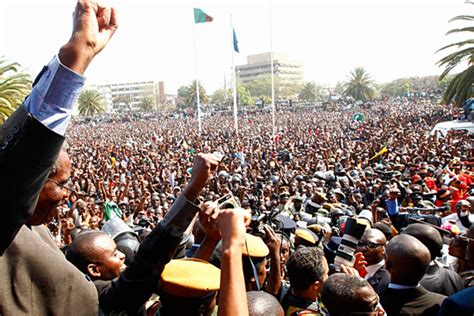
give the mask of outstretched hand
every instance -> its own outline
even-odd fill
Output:
[[[250,211],[240,208],[236,208],[234,209],[227,209],[221,210],[217,218],[219,231],[222,238],[223,247],[233,243],[243,245],[245,242],[246,227],[250,221],[251,217]]]
[[[114,7],[101,5],[100,1],[92,0],[78,0],[73,17],[73,32],[68,43],[63,46],[59,53],[60,61],[67,67],[81,74],[84,73],[92,59],[106,46],[118,27],[117,15]]]
[[[203,154],[201,153],[196,156],[192,169],[192,175],[188,185],[186,188],[184,193],[188,200],[193,201],[197,198],[200,192],[204,187],[207,183],[210,176],[211,176],[211,172],[215,171],[218,165],[219,161],[215,155],[211,154]]]
[[[201,210],[199,214],[199,222],[206,234],[206,238],[213,240],[219,241],[221,238],[218,226],[217,225],[217,219],[219,215],[219,211],[215,209],[215,204],[211,202],[206,202],[201,205]]]

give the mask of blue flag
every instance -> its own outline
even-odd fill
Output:
[[[233,43],[234,51],[238,53],[239,53],[238,42],[235,31],[235,29],[233,29]]]

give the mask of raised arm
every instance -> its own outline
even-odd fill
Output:
[[[250,220],[250,215],[245,213],[244,209],[227,209],[220,212],[218,219],[219,228],[222,238],[221,278],[220,284],[219,305],[218,316],[224,316],[241,315],[243,316],[248,315],[247,298],[243,271],[242,256],[242,248],[245,242],[245,224],[246,220]]]
[[[157,288],[163,268],[173,257],[181,241],[184,232],[190,224],[195,215],[199,211],[199,207],[193,203],[206,183],[211,173],[217,166],[217,161],[213,155],[200,154],[196,157],[193,167],[193,175],[188,185],[172,206],[164,218],[141,244],[133,261],[121,275],[118,279],[106,285],[102,288],[98,288],[99,292],[99,299],[101,310],[105,313],[119,313],[124,311],[135,314]]]
[[[0,128],[0,201],[2,205],[0,213],[0,255],[6,250],[20,228],[33,213],[40,193],[56,160],[63,143],[66,129],[69,123],[73,107],[86,79],[82,75],[91,61],[106,45],[118,26],[114,9],[99,5],[96,1],[80,0],[77,4],[74,16],[74,25],[71,38],[60,50],[59,54],[43,69],[34,82],[32,91],[22,104]]]

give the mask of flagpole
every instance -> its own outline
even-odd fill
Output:
[[[224,103],[226,106],[227,102],[227,97],[228,99],[227,90],[227,83],[226,72],[224,72]]]
[[[234,59],[234,50],[235,52],[234,43],[234,31],[233,27],[232,14],[230,14],[230,18],[232,37],[232,61],[233,81],[233,106],[234,124],[236,136],[238,136],[238,128],[237,107],[237,98],[236,83],[237,79],[236,74]]]
[[[196,23],[193,23],[193,36],[194,56],[196,84],[196,98],[197,106],[198,126],[199,134],[201,135],[202,130],[201,113],[200,105],[199,86],[198,76],[197,55],[197,49],[196,32],[195,27],[196,29]]]
[[[272,15],[271,0],[269,0],[269,18],[270,40],[270,59],[271,75],[271,95],[272,117],[272,133],[273,141],[275,141],[276,128],[275,127],[275,114],[274,89],[274,70],[273,53],[272,32]]]

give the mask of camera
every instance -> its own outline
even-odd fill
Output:
[[[357,220],[353,218],[348,218],[345,223],[344,234],[342,238],[339,246],[336,252],[335,260],[334,260],[336,271],[340,271],[341,263],[352,268],[354,261],[354,254],[358,245],[360,239],[364,233],[367,226],[363,224],[357,222]]]
[[[232,194],[229,193],[215,201],[216,205],[216,210],[241,208],[239,203]]]
[[[251,220],[249,228],[250,228],[250,232],[251,234],[256,236],[263,237],[265,234],[264,226],[266,222],[266,214],[256,212],[252,214]]]
[[[265,232],[264,225],[267,224],[276,232],[284,232],[285,226],[283,222],[278,216],[279,212],[264,212],[253,210],[251,220],[250,227],[250,234],[261,237],[265,236]]]

